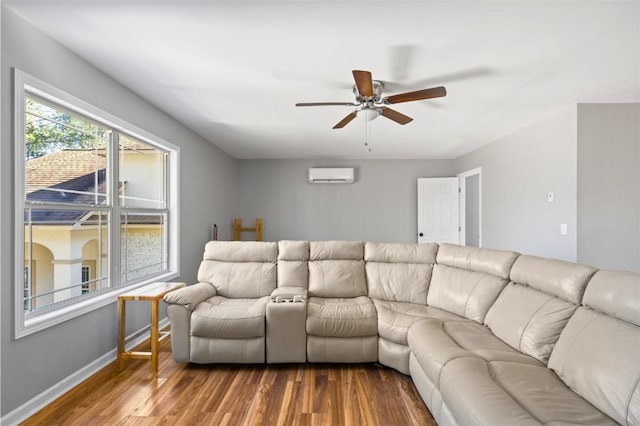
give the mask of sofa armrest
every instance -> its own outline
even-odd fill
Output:
[[[279,287],[274,290],[271,294],[270,299],[272,301],[289,301],[302,302],[306,301],[307,297],[307,289],[300,287]]]
[[[167,316],[171,324],[171,333],[170,333],[172,353],[176,362],[190,362],[190,339],[191,335],[190,330],[190,324],[192,311],[186,306],[181,304],[169,304],[166,310]]]
[[[164,297],[164,301],[169,304],[175,304],[184,306],[191,311],[200,303],[207,299],[216,295],[217,293],[215,287],[208,283],[198,283],[167,293]]]

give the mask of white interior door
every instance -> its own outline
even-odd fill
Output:
[[[459,243],[459,218],[458,177],[449,178],[418,178],[418,243],[436,242],[441,243]]]

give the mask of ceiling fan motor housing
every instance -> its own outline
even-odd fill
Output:
[[[373,97],[365,97],[360,94],[356,85],[353,86],[353,92],[356,98],[357,102],[361,103],[365,103],[368,101],[376,103],[380,102],[382,97],[381,96],[384,85],[381,81],[376,80],[372,80],[373,92]]]

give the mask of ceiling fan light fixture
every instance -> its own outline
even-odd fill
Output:
[[[380,115],[380,111],[376,108],[363,108],[358,111],[358,115],[363,117],[367,121],[371,121],[375,119]]]

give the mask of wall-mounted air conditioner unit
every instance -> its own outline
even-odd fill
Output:
[[[354,168],[310,168],[308,171],[308,183],[354,183]]]

